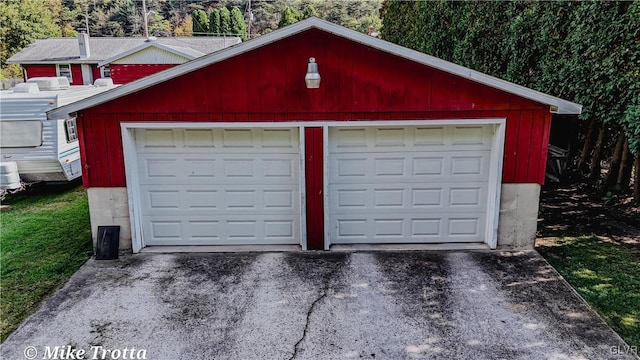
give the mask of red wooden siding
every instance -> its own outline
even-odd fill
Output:
[[[313,250],[322,250],[324,247],[324,223],[323,190],[323,132],[322,128],[316,127],[311,128],[305,128],[305,174],[307,239],[308,249]]]
[[[176,66],[175,64],[111,64],[110,69],[111,77],[115,84],[125,84],[170,68]]]
[[[46,77],[57,76],[56,65],[24,65],[23,67],[26,71],[28,79],[36,77]]]
[[[55,64],[50,64],[46,65],[23,65],[23,68],[26,70],[28,78],[39,77],[53,77],[57,76],[57,69]],[[71,85],[83,85],[83,79],[81,65],[79,64],[71,64],[72,80]],[[100,77],[100,71],[98,67],[94,64],[91,65],[94,80]]]
[[[102,77],[101,75],[100,68],[96,65],[92,65],[92,71],[93,81],[95,82],[96,79],[100,79]]]
[[[72,80],[71,85],[83,85],[83,79],[81,65],[79,64],[72,64],[71,67],[72,76]]]
[[[83,129],[92,140],[85,160],[89,168],[88,186],[125,186],[119,123],[123,121],[196,121],[218,122],[251,121],[259,122],[337,120],[351,121],[366,120],[384,120],[486,118],[492,117],[507,118],[503,179],[505,183],[543,183],[550,118],[549,107],[541,104],[415,63],[318,30],[309,30],[296,35],[181,76],[81,112],[80,121],[86,125]],[[313,56],[317,60],[322,80],[320,89],[306,89],[304,81],[308,59]]]

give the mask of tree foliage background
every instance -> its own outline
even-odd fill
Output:
[[[559,97],[582,104],[583,110],[572,143],[576,144],[572,150],[573,166],[612,189],[623,190],[629,186],[634,157],[636,170],[635,190],[636,200],[640,201],[639,177],[640,127],[640,0],[628,1],[495,2],[483,1],[461,2],[437,1],[413,2],[385,1],[381,10],[383,24],[382,37],[386,40]],[[603,176],[601,170],[603,159],[609,168],[608,175]]]

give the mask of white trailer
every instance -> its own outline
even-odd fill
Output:
[[[55,119],[47,119],[47,111],[78,101],[113,88],[107,80],[106,86],[68,86],[68,82],[60,81],[56,78],[34,78],[7,91],[0,91],[0,190],[18,190],[23,183],[42,182],[66,182],[80,177],[82,173],[75,118]]]

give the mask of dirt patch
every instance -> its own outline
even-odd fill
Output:
[[[634,247],[640,246],[640,206],[633,204],[630,195],[614,195],[600,192],[596,186],[584,181],[577,181],[570,184],[552,184],[543,186],[541,193],[541,199],[536,246],[548,246],[554,243],[553,238],[568,236],[577,236],[594,235],[608,239],[616,243]]]

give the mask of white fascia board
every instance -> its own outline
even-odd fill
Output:
[[[422,125],[426,126],[459,125],[478,125],[501,124],[506,120],[503,118],[492,118],[432,119],[404,120],[368,120],[346,121],[327,120],[313,121],[294,121],[272,122],[163,122],[121,122],[121,125],[129,129],[192,129],[225,128],[281,128],[304,127],[367,127],[374,126],[378,127],[393,126],[413,126]]]
[[[17,64],[22,66],[27,65],[45,65],[68,64],[78,64],[97,65],[100,60],[94,59],[86,59],[88,58],[83,59],[75,58],[77,59],[57,60],[36,60],[38,61],[32,60],[27,61],[9,62],[7,60],[7,64]]]
[[[101,104],[108,101],[149,87],[170,79],[253,50],[310,29],[315,28],[412,61],[510,93],[550,106],[550,111],[559,114],[580,114],[583,106],[487,75],[456,64],[361,33],[313,17],[288,26],[276,31],[195,59],[183,64],[127,84],[112,91],[98,95],[80,102],[51,111],[50,114],[65,112],[74,112]]]

